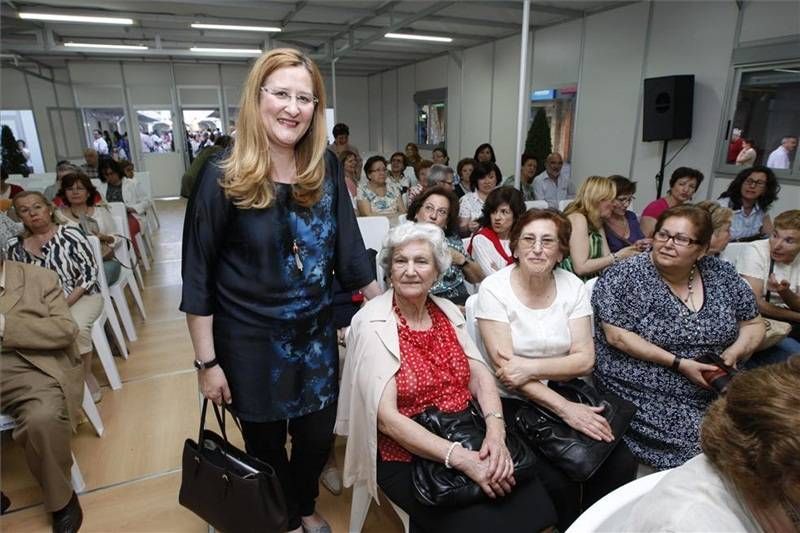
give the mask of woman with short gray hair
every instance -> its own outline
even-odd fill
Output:
[[[494,380],[466,330],[464,317],[452,302],[428,294],[432,285],[450,265],[451,258],[442,229],[433,224],[408,222],[390,230],[379,259],[390,276],[392,289],[366,303],[351,321],[335,430],[348,437],[343,476],[345,485],[365,483],[371,496],[377,498],[379,486],[389,499],[409,514],[415,530],[427,532],[485,531],[498,526],[511,531],[538,531],[553,525],[557,519],[552,502],[538,479],[514,479],[514,465],[506,443],[502,408]],[[411,478],[413,457],[442,463],[468,477],[482,489],[483,498],[469,505],[428,506],[419,502]],[[412,418],[431,408],[454,414],[468,410],[473,397],[486,417],[486,432],[480,451],[470,450],[425,428]]]

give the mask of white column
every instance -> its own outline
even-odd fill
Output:
[[[517,127],[517,147],[515,165],[515,188],[519,189],[520,185],[521,171],[521,156],[523,152],[526,133],[527,119],[529,111],[529,97],[527,91],[528,38],[530,30],[529,26],[530,12],[530,0],[524,0],[523,19],[522,25],[519,78],[518,106]]]

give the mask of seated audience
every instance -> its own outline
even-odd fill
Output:
[[[454,173],[453,169],[447,166],[438,164],[434,164],[430,169],[427,179],[429,187],[441,186],[453,193],[455,188],[454,179]],[[456,215],[458,211],[456,208]]]
[[[125,204],[128,215],[128,221],[131,238],[135,241],[135,237],[140,231],[146,215],[149,199],[146,193],[142,191],[135,179],[124,178],[124,172],[119,163],[109,158],[104,158],[100,163],[98,169],[101,181],[98,188],[99,193],[105,202],[121,202]]]
[[[8,259],[19,262],[33,264],[55,271],[58,276],[71,313],[80,330],[76,340],[84,365],[84,377],[96,402],[103,396],[100,387],[91,370],[92,348],[91,328],[103,310],[103,302],[97,282],[97,268],[91,246],[81,230],[75,227],[55,223],[55,207],[39,192],[27,191],[14,198],[14,207],[25,227],[23,235],[11,239],[8,243]]]
[[[70,440],[77,423],[84,391],[82,365],[74,343],[78,330],[65,300],[56,275],[50,270],[4,259],[6,242],[0,240],[0,336],[2,340],[2,372],[0,376],[0,400],[4,414],[11,416],[16,423],[11,436],[24,450],[29,469],[41,487],[44,510],[52,514],[52,530],[57,533],[73,533],[78,531],[82,522],[82,512],[77,496],[72,488],[70,471],[72,464]]]
[[[800,524],[800,441],[797,437],[797,429],[800,425],[800,411],[797,406],[800,383],[800,356],[787,362],[742,373],[732,380],[725,395],[716,400],[709,408],[702,423],[700,443],[703,453],[667,474],[658,484],[635,504],[621,530],[643,532],[680,531],[745,531],[784,532],[797,531]]]
[[[742,147],[735,159],[735,164],[741,166],[748,167],[754,165],[757,157],[757,154],[755,148],[755,141],[752,139],[742,139]]]
[[[695,205],[708,212],[711,218],[713,232],[709,244],[708,254],[714,256],[719,256],[721,252],[725,249],[730,241],[731,233],[731,226],[734,213],[731,209],[724,207],[713,201],[704,201]]]
[[[569,401],[546,385],[545,379],[564,381],[590,373],[594,363],[591,323],[592,311],[589,294],[581,280],[556,266],[568,250],[570,224],[564,216],[552,210],[531,210],[522,215],[512,232],[511,243],[514,263],[485,279],[480,288],[475,313],[491,366],[496,376],[506,419],[512,421],[524,401],[534,402],[558,414],[567,424],[595,440],[612,441],[614,436],[606,419],[591,407]],[[563,530],[587,507],[609,492],[633,479],[636,471],[636,461],[623,443],[619,443],[611,455],[582,488],[545,459],[539,458],[539,473],[554,500],[559,517],[559,528]]]
[[[538,165],[538,161],[535,156],[525,153],[521,157],[521,174],[519,188],[523,195],[525,201],[531,201],[536,200],[533,185],[533,181],[536,175]],[[511,175],[504,180],[503,186],[515,187],[515,176]]]
[[[611,215],[604,222],[604,229],[610,252],[615,253],[628,246],[639,244],[640,247],[648,246],[652,243],[648,240],[641,242],[645,237],[642,231],[636,214],[628,209],[633,201],[637,184],[620,175],[613,175],[608,177],[614,183],[616,190],[616,196],[612,204]]]
[[[400,189],[403,194],[407,193],[410,188],[416,183],[415,169],[408,164],[405,154],[401,152],[395,152],[390,158],[390,167],[387,171],[387,182],[392,184],[396,187]]]
[[[468,158],[464,158],[457,164],[455,179],[456,179],[455,188],[456,195],[460,199],[465,195],[470,193],[471,189],[471,175],[477,163],[474,159]]]
[[[420,156],[419,149],[417,145],[413,143],[408,143],[405,147],[405,154],[407,166],[409,166],[413,168],[415,172],[419,164],[422,160],[422,157]]]
[[[432,157],[433,163],[438,165],[449,166],[449,156],[446,149],[443,147],[439,146],[432,151]]]
[[[547,202],[549,208],[558,210],[561,202],[575,197],[575,187],[571,180],[569,174],[562,170],[564,166],[563,157],[558,153],[550,153],[545,160],[545,170],[534,178],[533,187],[536,200],[543,200]]]
[[[731,240],[735,242],[756,240],[768,236],[772,231],[772,223],[768,212],[771,206],[777,199],[780,187],[773,171],[767,167],[757,166],[743,169],[730,184],[727,190],[720,196],[718,203],[733,210],[734,214],[731,230]]]
[[[349,143],[349,139],[350,131],[348,126],[343,123],[338,123],[332,128],[332,133],[334,137],[334,142],[328,146],[335,152],[340,158],[343,152],[347,151],[355,153],[357,158],[360,158],[359,152],[357,148]]]
[[[765,328],[752,293],[731,265],[706,254],[713,231],[709,213],[692,205],[674,207],[662,213],[656,223],[652,251],[619,263],[605,272],[594,285],[592,302],[595,313],[595,347],[597,358],[594,375],[596,385],[634,403],[638,409],[623,439],[638,461],[656,469],[674,468],[699,453],[698,425],[714,395],[702,373],[715,370],[715,366],[696,361],[701,355],[714,354],[731,366],[748,358],[764,337]]]
[[[347,150],[345,150],[340,153],[339,158],[342,164],[346,185],[352,200],[355,199],[357,195],[357,191],[360,180],[360,172],[358,155],[354,152]]]
[[[386,160],[380,156],[369,157],[364,166],[364,170],[367,177],[366,181],[359,184],[357,194],[357,208],[359,216],[394,216],[405,213],[406,209],[404,205],[400,188],[388,180],[386,174]]]
[[[616,191],[614,183],[611,179],[592,175],[582,182],[575,199],[564,212],[572,227],[569,250],[569,256],[564,258],[560,266],[586,280],[596,277],[606,268],[618,261],[635,255],[647,247],[647,242],[643,241],[624,247],[617,252],[610,251],[605,234],[604,224],[612,215]]]
[[[90,148],[86,148],[83,152],[85,163],[81,166],[81,170],[91,179],[95,179],[99,178],[102,179],[102,176],[98,172],[99,155],[95,149]]]
[[[478,163],[490,163],[497,167],[496,160],[495,152],[491,144],[487,143],[479,145],[474,154],[473,159]],[[498,176],[502,181],[502,174],[498,166],[497,171]]]
[[[125,178],[134,179],[135,175],[134,165],[131,161],[127,160],[120,160],[120,165],[123,170]]]
[[[353,320],[349,334],[336,425],[337,433],[349,435],[344,468],[344,484],[365,483],[371,496],[378,499],[378,486],[389,499],[409,514],[413,530],[427,532],[489,531],[498,527],[510,531],[540,531],[556,523],[556,516],[549,498],[537,478],[523,482],[514,479],[513,463],[505,443],[505,425],[501,415],[502,408],[494,381],[466,330],[465,321],[455,304],[428,294],[433,284],[449,267],[451,256],[441,230],[434,225],[406,223],[391,229],[379,258],[391,277],[392,289],[365,304]],[[416,498],[412,480],[412,461],[417,457],[443,463],[464,474],[480,486],[487,497],[482,501],[466,506],[425,506]],[[471,451],[430,432],[412,418],[431,407],[448,412],[464,411],[473,397],[486,415],[486,437],[480,451]]]
[[[87,176],[79,171],[63,175],[61,182],[61,188],[58,195],[63,201],[63,206],[60,210],[60,214],[67,224],[78,227],[87,235],[94,235],[100,240],[103,257],[103,266],[107,283],[112,286],[118,279],[121,271],[121,265],[115,258],[115,251],[119,246],[123,245],[124,239],[114,235],[117,233],[115,221],[108,207],[104,204],[96,202],[97,190]]]
[[[509,244],[509,239],[512,228],[516,222],[526,210],[521,194],[518,190],[507,187],[501,187],[492,191],[487,197],[482,209],[482,217],[478,220],[479,230],[472,236],[467,249],[468,254],[474,258],[486,277],[514,263]]]
[[[478,284],[485,278],[481,267],[469,257],[464,248],[463,242],[458,233],[458,202],[453,192],[442,185],[431,187],[422,192],[409,207],[407,218],[420,223],[426,222],[436,225],[444,231],[446,241],[451,257],[451,262],[449,267],[434,284],[431,289],[431,294],[448,299],[460,305],[464,304],[469,294],[463,281]]]
[[[656,221],[660,215],[662,213],[669,208],[681,205],[691,201],[694,194],[704,179],[704,175],[698,170],[686,167],[679,167],[672,174],[669,183],[670,187],[666,196],[655,200],[646,206],[642,213],[640,221],[641,228],[645,236],[649,238],[653,235]]]
[[[428,178],[431,168],[435,164],[429,160],[422,160],[419,164],[416,171],[417,183],[408,190],[408,203],[410,204],[419,193],[429,186]]]
[[[765,317],[787,322],[793,325],[791,337],[796,340],[800,340],[800,210],[796,209],[784,212],[777,216],[774,222],[774,228],[769,239],[754,242],[750,245],[737,265],[737,269],[747,282],[756,296],[759,310]]]
[[[468,235],[473,233],[478,230],[480,226],[478,219],[482,216],[484,203],[490,192],[496,188],[501,182],[501,176],[496,165],[489,163],[479,163],[475,167],[470,175],[470,186],[471,192],[461,197],[459,209],[460,225],[460,230],[462,235]]]
[[[70,171],[80,170],[78,167],[67,160],[62,160],[57,163],[56,170],[56,177],[55,182],[47,186],[43,192],[43,195],[52,202],[54,202],[61,187],[61,179],[63,175]]]

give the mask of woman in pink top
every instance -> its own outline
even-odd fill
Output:
[[[655,229],[656,221],[662,212],[668,209],[685,203],[690,201],[704,178],[703,173],[698,170],[687,167],[679,167],[672,174],[669,183],[670,187],[665,197],[658,198],[646,206],[642,213],[640,224],[641,229],[646,238],[651,238]]]

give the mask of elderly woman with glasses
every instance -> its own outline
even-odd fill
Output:
[[[469,294],[464,282],[479,283],[483,280],[484,274],[480,266],[470,258],[464,248],[463,241],[458,234],[458,201],[451,189],[443,185],[438,185],[423,191],[409,207],[408,219],[421,223],[426,222],[439,226],[444,232],[451,258],[450,266],[431,288],[431,294],[448,299],[460,305],[464,304]]]
[[[569,401],[546,385],[547,380],[564,381],[591,373],[595,361],[591,329],[592,310],[589,293],[578,276],[557,267],[568,250],[571,226],[566,218],[554,210],[531,209],[522,215],[510,236],[513,264],[486,278],[480,286],[475,313],[490,363],[495,372],[506,418],[511,421],[526,401],[538,404],[557,414],[571,427],[598,441],[614,441],[610,426],[598,409]],[[561,471],[540,457],[539,472],[553,499],[559,516],[559,528],[563,530],[586,508],[610,491],[633,479],[637,462],[621,442],[602,466],[583,486],[570,481]]]
[[[500,399],[493,378],[467,332],[464,318],[452,302],[430,295],[430,288],[450,266],[451,256],[442,230],[433,224],[408,222],[390,230],[379,258],[390,276],[392,289],[367,303],[353,319],[348,339],[337,422],[337,433],[349,435],[344,466],[344,484],[365,483],[371,496],[378,499],[378,486],[389,499],[409,514],[413,530],[427,532],[487,531],[496,528],[511,531],[539,531],[555,523],[555,511],[538,478],[517,481],[505,437],[505,427]],[[460,506],[426,506],[417,499],[412,481],[412,462],[421,458],[441,463],[467,476],[481,488],[486,497],[476,503]],[[467,450],[456,442],[435,435],[412,418],[431,408],[450,413],[464,411],[474,397],[486,417],[486,435],[480,451]]]
[[[387,179],[387,162],[382,156],[372,156],[365,162],[364,169],[367,179],[358,184],[356,199],[358,214],[362,216],[394,216],[407,212],[402,198],[403,190]]]
[[[705,376],[719,367],[697,361],[703,356],[715,356],[731,367],[749,358],[764,336],[764,327],[752,291],[731,265],[707,254],[713,230],[709,212],[688,204],[668,209],[658,217],[654,230],[653,250],[617,264],[599,278],[593,290],[592,301],[595,312],[595,342],[597,361],[594,376],[598,386],[634,403],[638,409],[623,439],[639,462],[656,469],[669,469],[680,465],[700,452],[698,430],[703,414],[715,396]]]
[[[602,220],[608,246],[611,253],[617,253],[629,246],[638,244],[643,248],[650,245],[650,240],[646,240],[641,228],[636,214],[629,209],[636,192],[636,183],[620,175],[613,175],[608,177],[615,184],[616,195],[612,203],[610,215]]]

